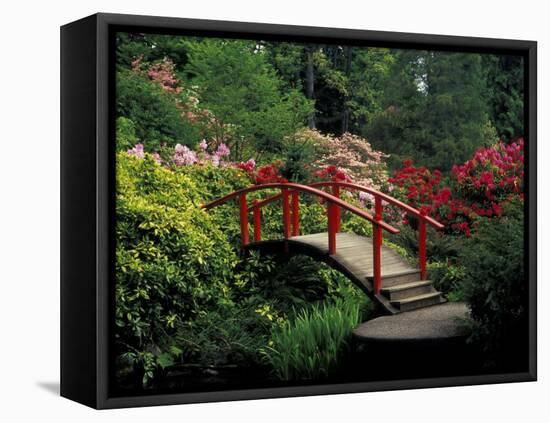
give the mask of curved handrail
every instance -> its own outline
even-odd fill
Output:
[[[373,224],[378,226],[393,234],[399,233],[400,231],[387,223],[383,221],[377,220],[370,214],[342,200],[337,197],[323,191],[310,186],[293,183],[268,183],[244,188],[233,192],[210,203],[200,206],[207,210],[218,206],[232,199],[247,193],[265,189],[286,189],[304,192],[315,195],[324,199],[369,221]],[[259,207],[260,202],[259,202],[249,208]],[[278,198],[282,197],[282,193],[278,194]]]
[[[437,229],[443,229],[444,225],[429,216],[423,214],[418,210],[399,200],[386,194],[368,187],[366,187],[356,184],[345,182],[326,181],[328,182],[319,182],[310,184],[307,186],[316,187],[325,187],[332,186],[342,187],[354,190],[365,192],[379,197],[388,203],[392,204],[401,208],[410,214],[420,219],[422,219]],[[283,196],[280,193],[262,200],[251,206],[251,211],[255,208],[259,208],[278,200]]]
[[[372,194],[381,198],[388,203],[398,206],[417,218],[422,219],[437,229],[443,229],[444,225],[429,216],[423,214],[418,210],[399,200],[386,194],[371,188],[352,183],[327,181],[328,182],[319,182],[310,184],[310,186],[314,187],[335,186],[347,188]]]

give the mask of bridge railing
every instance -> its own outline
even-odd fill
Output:
[[[420,211],[397,199],[386,194],[371,188],[347,182],[340,182],[329,181],[325,182],[319,182],[308,185],[317,188],[331,188],[332,194],[335,198],[340,198],[340,192],[342,188],[351,191],[356,191],[368,193],[374,196],[375,208],[374,221],[379,222],[383,220],[383,203],[385,202],[398,207],[417,219],[418,223],[418,261],[421,272],[422,279],[425,280],[427,276],[426,265],[427,260],[426,251],[426,235],[427,223],[437,229],[441,229],[445,226]],[[373,225],[373,246],[375,246],[375,251],[373,258],[373,274],[376,288],[376,281],[380,279],[378,274],[381,270],[381,256],[375,252],[382,244],[382,231],[378,225]],[[253,205],[252,209],[255,216],[259,215],[261,207],[276,201],[280,199],[282,195],[278,194],[257,202]],[[335,227],[336,232],[340,232],[341,210],[337,204],[332,212],[334,221],[332,225]],[[329,221],[331,211],[329,205]],[[299,235],[299,230],[294,235]],[[258,220],[258,227],[260,224],[260,220]],[[297,195],[295,192],[290,195]],[[256,241],[260,241],[259,237]]]
[[[373,226],[373,265],[374,287],[375,293],[379,294],[381,286],[381,259],[382,229],[394,234],[400,231],[382,220],[382,215],[378,212],[373,216],[361,209],[340,199],[337,190],[331,194],[312,186],[290,183],[271,183],[267,184],[256,185],[233,192],[202,207],[208,210],[223,204],[238,197],[241,235],[241,241],[244,247],[250,242],[249,238],[248,217],[251,208],[253,212],[254,238],[256,242],[261,241],[261,207],[279,199],[282,199],[283,221],[283,235],[285,239],[299,235],[299,192],[314,195],[326,201],[328,206],[328,248],[330,256],[336,254],[336,235],[340,228],[340,211],[344,209],[370,222]],[[248,204],[247,194],[257,191],[268,189],[281,189],[280,193],[265,200],[253,202],[250,208]]]

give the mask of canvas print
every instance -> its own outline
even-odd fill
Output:
[[[503,54],[386,48],[372,46],[124,32],[117,32],[115,82],[116,172],[114,262],[110,390],[114,396],[296,386],[524,372],[528,369],[527,281],[525,277],[524,156],[524,57]]]

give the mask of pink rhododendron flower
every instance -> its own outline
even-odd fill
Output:
[[[152,152],[152,157],[155,162],[159,164],[162,164],[162,160],[160,155],[156,152],[154,152],[153,154]]]
[[[199,147],[202,149],[200,150],[206,151],[208,146],[208,145],[205,139],[204,139],[200,142]]]
[[[225,143],[221,143],[218,147],[215,153],[215,155],[220,156],[218,157],[225,156],[229,156],[230,152],[230,150],[226,144]]]
[[[213,165],[217,167],[220,163],[220,157],[218,155],[214,154],[215,155],[210,156],[210,160]]]
[[[135,156],[139,158],[144,158],[145,153],[144,152],[144,148],[143,144],[139,143],[140,144],[136,144],[133,148],[128,150],[127,152],[130,156],[131,155]]]
[[[198,160],[196,153],[192,150],[191,150],[186,146],[180,144],[176,144],[175,151],[173,159],[175,164],[178,166],[187,165],[195,164]]]

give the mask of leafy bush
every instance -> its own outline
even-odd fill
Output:
[[[463,282],[465,271],[464,267],[459,265],[454,265],[447,262],[435,262],[427,264],[427,275],[428,279],[432,280],[435,288],[445,294],[450,301],[460,301],[464,300],[464,293]]]
[[[306,120],[313,112],[313,103],[296,89],[282,92],[281,80],[269,64],[263,50],[258,50],[256,41],[231,41],[215,39],[205,39],[198,41],[191,41],[186,44],[188,52],[188,62],[185,68],[186,74],[190,76],[190,83],[199,87],[199,96],[204,105],[215,114],[222,124],[231,124],[231,128],[220,126],[218,132],[223,133],[224,141],[231,147],[233,159],[242,160],[251,150],[257,152],[280,152],[282,142],[286,136],[294,133],[297,129],[305,124]]]
[[[123,151],[128,150],[135,146],[138,142],[135,125],[133,121],[127,118],[120,116],[116,121],[116,145],[117,151]]]
[[[279,379],[286,381],[290,380],[313,379],[327,377],[336,369],[351,332],[361,320],[360,307],[357,302],[349,302],[337,301],[333,304],[317,305],[299,312],[293,322],[285,323],[282,327],[274,329],[271,334],[272,340],[270,346],[264,349],[265,360],[272,367],[274,375]]]
[[[160,166],[148,154],[142,160],[120,152],[117,156],[116,251],[116,326],[115,341],[117,352],[121,359],[143,369],[145,383],[151,378],[156,369],[176,358],[182,352],[171,340],[181,322],[193,321],[206,310],[219,310],[231,305],[230,288],[235,278],[233,271],[239,260],[224,234],[209,215],[198,207],[201,203],[201,194],[192,179],[180,173],[173,172]]]
[[[237,304],[215,310],[204,310],[193,320],[185,321],[178,325],[174,341],[183,351],[183,362],[192,363],[199,363],[203,366],[221,366],[229,364],[247,367],[261,364],[260,350],[267,344],[270,331],[275,322],[267,316],[262,316],[262,299],[250,295]]]
[[[117,116],[127,118],[134,123],[135,136],[142,142],[148,152],[159,151],[163,142],[174,146],[178,141],[188,145],[194,145],[200,141],[199,129],[188,120],[182,116],[182,112],[177,106],[178,94],[167,92],[160,84],[150,80],[147,75],[128,69],[118,69],[117,74]],[[117,119],[117,126],[121,123]]]
[[[472,340],[482,344],[489,360],[492,364],[504,366],[526,364],[527,342],[527,323],[528,289],[524,266],[524,239],[523,202],[519,201],[507,206],[502,217],[495,219],[481,219],[476,230],[463,249],[460,257],[465,269],[464,287],[466,299],[470,306],[475,325]]]
[[[462,239],[447,236],[431,228],[427,228],[426,249],[427,259],[432,262],[446,262],[455,263],[462,248]],[[419,246],[418,235],[418,230],[406,225],[401,225],[399,234],[386,235],[389,240],[405,249],[408,255],[417,259]]]

